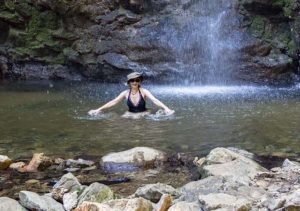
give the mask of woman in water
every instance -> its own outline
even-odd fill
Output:
[[[129,110],[122,116],[125,117],[130,117],[137,118],[151,113],[147,110],[146,105],[145,99],[150,99],[154,104],[163,109],[166,115],[170,115],[174,113],[175,111],[170,109],[160,101],[151,94],[147,89],[141,88],[141,83],[143,79],[142,74],[137,72],[134,72],[128,75],[127,76],[127,84],[129,85],[130,89],[122,92],[114,99],[110,101],[101,107],[97,109],[93,110],[91,110],[87,113],[90,115],[96,115],[100,113],[104,110],[114,106],[121,102],[122,100],[126,99]]]

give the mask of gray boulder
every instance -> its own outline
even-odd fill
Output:
[[[200,205],[198,204],[200,203],[194,202],[179,202],[175,204],[168,209],[168,211],[184,211],[182,210],[187,211],[198,211],[202,210]]]
[[[251,204],[252,202],[244,198],[236,197],[228,194],[220,193],[210,193],[212,194],[203,195],[199,195],[199,200],[200,204],[202,204],[206,210],[213,210],[221,208],[223,208],[231,210],[245,211],[249,211],[251,208]]]
[[[136,147],[129,150],[124,151],[115,153],[111,153],[101,158],[101,162],[100,160],[101,165],[106,171],[111,172],[132,171],[136,170],[140,167],[148,168],[151,167],[155,167],[159,165],[166,160],[166,158],[165,154],[161,151],[157,150],[147,147]]]
[[[21,205],[29,209],[30,210],[49,211],[64,211],[63,205],[59,203],[55,200],[49,196],[43,195],[45,196],[41,196],[36,193],[28,191],[21,191],[19,194],[20,201]]]
[[[229,176],[238,181],[245,184],[249,184],[254,177],[256,175],[260,172],[267,172],[268,170],[264,168],[254,161],[248,158],[244,157],[244,156],[233,151],[225,148],[215,148],[207,155],[205,159],[201,159],[201,162],[196,163],[198,166],[200,174],[204,178],[208,176]]]
[[[112,190],[107,186],[106,185],[95,182],[96,183],[93,183],[88,187],[79,195],[78,200],[78,205],[82,204],[85,201],[95,202],[102,203],[102,202],[110,200],[114,198],[114,194]]]
[[[77,178],[71,173],[68,173],[64,175],[63,176],[53,187],[52,191],[51,191],[53,198],[55,198],[57,200],[62,201],[63,197],[64,194],[68,192],[71,193],[76,191],[80,191],[84,188],[79,182]]]
[[[3,211],[25,211],[28,209],[26,209],[19,204],[16,200],[6,197],[0,197],[0,210]]]
[[[160,183],[155,183],[157,184],[149,184],[139,188],[136,191],[133,195],[132,197],[142,197],[151,201],[155,203],[157,203],[160,199],[163,194],[167,194],[173,196],[174,198],[178,198],[180,194],[179,191],[178,191],[172,187],[172,186]]]

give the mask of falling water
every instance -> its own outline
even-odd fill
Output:
[[[180,76],[177,80],[184,83],[207,84],[215,84],[217,85],[232,84],[231,73],[236,70],[238,59],[237,49],[240,42],[240,33],[238,30],[238,23],[235,8],[235,0],[199,0],[188,8],[184,8],[183,12],[178,16],[175,22],[166,24],[165,29],[166,34],[162,36],[162,42],[166,42],[172,49],[176,57],[176,64],[181,70],[185,77]],[[183,26],[179,30],[178,26]]]

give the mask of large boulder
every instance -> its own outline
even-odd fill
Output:
[[[166,160],[166,154],[158,150],[147,147],[136,147],[129,150],[124,151],[115,153],[111,153],[102,157],[100,162],[103,169],[109,172],[128,171],[132,171],[136,170],[140,167],[145,168],[151,168],[159,166],[160,164]]]
[[[199,160],[197,164],[202,178],[209,176],[229,176],[238,181],[245,184],[249,184],[254,177],[256,175],[260,172],[267,172],[268,170],[264,168],[254,161],[235,152],[231,150],[224,148],[215,148],[204,158]]]
[[[263,188],[257,186],[245,184],[241,182],[236,180],[230,176],[209,176],[209,177],[196,181],[190,182],[179,188],[181,195],[178,200],[181,201],[192,202],[198,200],[199,195],[206,195],[211,194],[222,193],[226,194],[240,198],[244,198],[248,200],[253,202],[260,199],[264,195],[266,194],[266,190]]]

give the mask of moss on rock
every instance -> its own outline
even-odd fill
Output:
[[[258,38],[261,38],[265,32],[266,20],[264,17],[260,16],[254,16],[251,23],[250,28],[250,33],[254,36]]]

